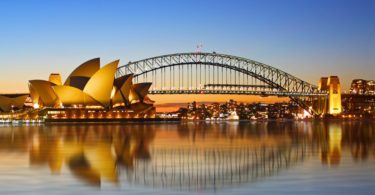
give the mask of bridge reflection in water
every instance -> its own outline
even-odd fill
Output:
[[[202,190],[234,187],[239,184],[252,182],[264,177],[271,176],[284,169],[304,159],[306,154],[305,147],[280,146],[280,147],[273,146],[269,148],[265,147],[241,147],[229,148],[217,146],[219,147],[202,148],[175,148],[165,149],[159,148],[150,150],[156,157],[151,161],[136,161],[134,169],[126,172],[129,182],[156,187],[170,188],[184,190]]]
[[[322,163],[331,166],[337,166],[340,162],[342,150],[347,149],[355,160],[362,160],[371,157],[375,157],[375,131],[373,123],[369,124],[358,122],[327,123],[317,122],[300,122],[280,123],[276,122],[260,123],[239,123],[235,122],[211,123],[153,124],[107,125],[65,125],[17,127],[1,127],[0,140],[0,153],[6,156],[8,152],[19,152],[29,156],[29,163],[32,169],[42,166],[48,166],[52,174],[60,175],[66,169],[84,183],[95,186],[100,186],[104,183],[113,183],[117,185],[128,183],[135,185],[186,191],[207,190],[217,190],[223,188],[232,188],[239,185],[258,181],[278,174],[282,171],[302,162],[308,158],[320,158]]]

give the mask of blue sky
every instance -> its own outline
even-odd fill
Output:
[[[102,64],[120,58],[122,65],[127,62],[169,53],[195,51],[198,44],[204,45],[202,51],[210,52],[214,51],[244,57],[274,66],[312,83],[316,83],[321,76],[338,75],[347,89],[351,80],[355,78],[375,79],[375,1],[355,0],[231,0],[224,1],[216,0],[197,1],[175,0],[136,0],[132,1],[108,0],[40,1],[0,0],[0,92],[27,92],[27,81],[31,79],[47,79],[50,72],[60,72],[65,78],[78,64],[95,57],[102,57]]]

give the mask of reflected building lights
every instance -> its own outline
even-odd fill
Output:
[[[302,162],[309,158],[319,158],[319,152],[323,164],[335,166],[341,164],[343,149],[348,149],[353,159],[367,159],[375,149],[371,141],[375,139],[375,130],[369,125],[359,122],[354,124],[318,123],[310,124],[308,129],[304,122],[279,125],[275,123],[247,123],[230,122],[226,123],[189,123],[157,125],[153,124],[119,125],[67,125],[35,127],[31,126],[19,131],[4,131],[0,136],[0,148],[12,150],[24,147],[22,151],[29,156],[30,167],[39,166],[48,166],[52,174],[63,174],[64,168],[68,169],[71,174],[86,184],[100,187],[104,183],[111,183],[117,186],[124,178],[130,183],[152,187],[159,187],[192,191],[199,190],[229,188],[235,185],[254,182],[265,177],[270,177],[285,169]],[[349,125],[359,127],[362,131],[344,130]]]

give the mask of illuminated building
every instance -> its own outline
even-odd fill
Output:
[[[26,100],[28,96],[28,94],[9,94],[5,95],[0,95],[0,111],[5,112],[9,112],[16,109],[22,109]]]
[[[367,94],[374,95],[375,95],[375,80],[369,80],[367,81],[366,90]]]
[[[48,81],[44,80],[29,80],[30,101],[35,110],[27,110],[26,118],[30,117],[31,112],[41,110],[45,110],[43,116],[63,119],[78,118],[82,119],[91,118],[105,118],[109,119],[116,118],[151,118],[154,112],[153,102],[147,96],[151,83],[142,83],[132,84],[133,75],[127,75],[117,78],[114,77],[120,60],[117,60],[109,63],[100,68],[100,58],[95,58],[84,63],[77,67],[68,77],[63,84],[60,74],[56,73],[52,73],[49,77]],[[0,96],[0,107],[3,112],[8,112],[14,107],[21,108],[24,104],[28,94],[17,96]]]
[[[354,80],[353,80],[351,84],[350,93],[355,94],[364,94],[366,90],[366,80],[360,79],[356,79]]]
[[[62,81],[61,76],[59,73],[51,73],[49,77],[49,82],[53,83],[57,85],[62,85]]]
[[[99,69],[100,63],[98,58],[84,63],[72,72],[63,85],[60,85],[50,81],[34,80],[29,81],[30,93],[34,104],[40,106],[57,108],[62,106],[66,107],[77,106],[75,107],[98,106],[109,109],[111,101],[110,96],[113,86],[116,69],[117,69],[118,61],[112,62]]]
[[[342,100],[343,110],[344,117],[354,117],[362,118],[362,117],[366,118],[374,116],[375,112],[375,80],[354,79],[351,84],[350,93],[346,94],[343,94]]]
[[[351,94],[370,95],[375,95],[375,81],[373,80],[356,79],[352,81],[350,91]]]

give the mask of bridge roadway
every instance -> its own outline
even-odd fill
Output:
[[[211,89],[193,89],[189,90],[183,89],[160,89],[162,90],[155,89],[151,89],[148,93],[153,95],[172,94],[207,94],[218,94],[239,95],[249,95],[270,96],[291,97],[289,96],[298,97],[302,96],[306,97],[311,96],[311,97],[322,96],[327,96],[327,94],[325,93],[318,93],[314,94],[310,93],[295,92],[279,91],[259,91],[251,90],[253,91],[247,90],[233,90]]]

